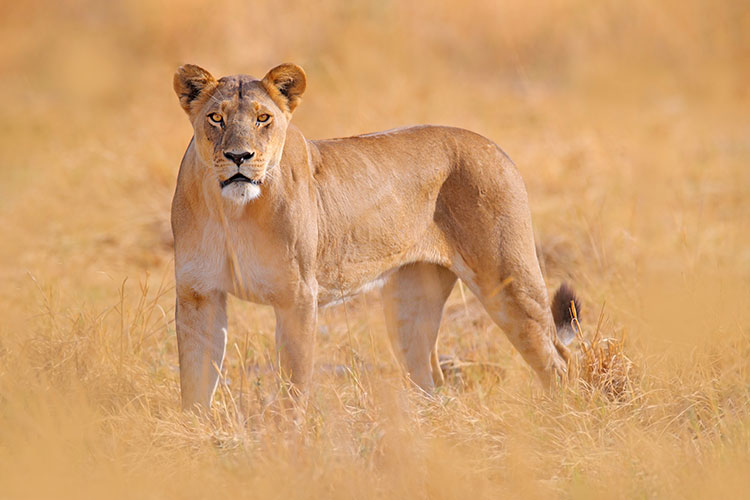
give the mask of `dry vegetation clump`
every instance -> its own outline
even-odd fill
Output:
[[[628,358],[624,351],[624,339],[599,338],[595,335],[590,344],[585,341],[581,343],[581,355],[580,360],[579,383],[583,386],[583,390],[591,394],[600,394],[608,399],[616,401],[622,401],[632,397],[634,388],[638,384],[634,380],[635,372],[632,360]]]
[[[591,1],[351,2],[259,2],[186,0],[177,4],[138,1],[41,1],[0,3],[0,239],[0,497],[5,498],[644,498],[739,498],[750,488],[750,171],[749,16],[747,2],[737,0]],[[274,319],[272,310],[230,299],[228,349],[216,403],[205,420],[180,413],[169,207],[179,162],[191,132],[171,88],[172,71],[182,62],[198,63],[216,74],[261,73],[283,60],[303,65],[310,85],[293,121],[310,138],[341,136],[417,123],[441,123],[469,128],[496,140],[515,161],[526,182],[543,270],[550,288],[570,281],[587,304],[607,304],[607,314],[578,324],[578,382],[549,396],[472,295],[457,286],[446,305],[439,343],[449,374],[446,385],[429,398],[407,387],[392,359],[376,293],[320,312],[315,388],[304,418],[294,419],[277,408],[280,386],[272,368]]]
[[[639,385],[637,371],[632,360],[625,354],[625,337],[602,337],[602,328],[604,319],[603,308],[593,335],[590,340],[586,340],[575,312],[573,323],[576,333],[576,344],[572,364],[573,381],[578,384],[578,389],[591,397],[603,397],[611,401],[623,402],[631,400],[637,396],[636,392]]]

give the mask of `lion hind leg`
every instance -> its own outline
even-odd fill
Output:
[[[486,273],[482,276],[478,276],[459,258],[453,265],[457,273],[477,297],[493,320],[503,331],[512,344],[537,374],[546,387],[552,387],[557,380],[567,378],[567,350],[556,337],[555,327],[544,282],[535,255],[531,252],[526,259],[519,259],[512,263],[501,257],[499,262],[493,262],[490,269],[501,269],[512,270],[503,278],[499,273]],[[494,275],[495,279],[487,279]]]
[[[432,376],[433,382],[435,387],[441,387],[445,382],[445,378],[440,365],[439,358],[438,346],[436,341],[433,348],[430,359],[432,371]]]
[[[437,351],[437,338],[444,305],[457,279],[451,271],[438,265],[425,263],[408,264],[396,270],[389,278],[383,288],[383,302],[387,328],[395,356],[404,370],[413,382],[426,392],[431,393],[435,386],[443,384],[443,375],[440,369]]]

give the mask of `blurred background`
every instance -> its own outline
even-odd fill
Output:
[[[128,495],[201,497],[219,492],[251,496],[458,496],[660,496],[703,497],[747,487],[750,444],[750,6],[742,0],[591,1],[587,0],[258,2],[33,0],[0,4],[0,484],[10,497]],[[171,238],[169,210],[179,162],[193,132],[172,90],[172,74],[183,63],[199,64],[217,76],[244,72],[260,78],[273,66],[286,61],[303,66],[309,86],[293,120],[309,139],[352,135],[421,122],[470,128],[496,141],[518,165],[529,192],[539,252],[550,290],[562,280],[574,282],[584,302],[584,332],[621,339],[634,368],[626,403],[574,392],[562,400],[539,395],[530,371],[471,296],[458,286],[446,307],[440,351],[468,363],[443,391],[439,403],[424,403],[380,381],[399,385],[374,293],[320,314],[319,382],[314,410],[296,438],[281,434],[268,414],[275,388],[273,378],[262,370],[274,348],[272,310],[232,301],[226,377],[211,425],[179,415]]]

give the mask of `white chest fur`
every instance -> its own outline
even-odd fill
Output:
[[[258,246],[263,244],[261,239],[253,237],[252,227],[228,225],[224,227],[217,223],[203,225],[198,243],[191,246],[177,244],[176,263],[176,273],[178,284],[190,285],[197,293],[205,293],[215,290],[220,290],[250,301],[263,304],[269,304],[274,294],[275,287],[278,283],[277,274],[271,266],[265,265],[261,256],[263,253]]]

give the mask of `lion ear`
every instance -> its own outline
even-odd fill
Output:
[[[194,102],[204,91],[209,89],[216,84],[216,79],[206,70],[198,66],[189,64],[178,67],[173,79],[173,88],[179,99],[182,107],[188,114],[191,114],[191,107]]]
[[[305,90],[306,86],[306,76],[304,70],[295,64],[287,63],[278,66],[270,70],[262,80],[261,83],[269,95],[279,106],[284,111],[292,113],[301,101],[301,96]]]

